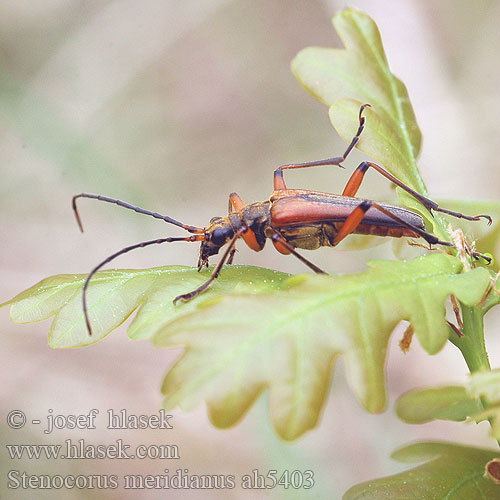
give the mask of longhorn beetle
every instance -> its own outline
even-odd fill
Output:
[[[92,334],[87,310],[86,293],[90,279],[102,267],[119,256],[135,249],[155,244],[178,241],[201,242],[198,264],[198,271],[208,264],[209,257],[218,253],[222,247],[227,246],[210,276],[201,286],[190,292],[176,297],[173,302],[190,300],[203,291],[216,279],[225,263],[232,264],[236,242],[240,237],[254,251],[262,250],[268,237],[277,251],[283,254],[292,254],[316,273],[326,274],[323,270],[297,252],[296,248],[312,250],[324,246],[335,246],[347,236],[352,233],[397,237],[421,237],[430,245],[434,244],[453,247],[453,243],[441,240],[426,231],[422,218],[412,211],[392,205],[359,198],[355,196],[367,170],[372,168],[419,201],[431,214],[432,210],[475,222],[484,217],[491,225],[491,217],[487,215],[470,216],[442,208],[436,203],[413,190],[376,163],[363,161],[356,169],[349,179],[341,195],[305,190],[287,188],[283,176],[283,170],[328,165],[343,167],[342,163],[358,142],[365,125],[363,111],[369,104],[360,107],[358,130],[342,156],[312,162],[282,165],[274,171],[274,189],[267,201],[246,205],[236,192],[229,195],[228,216],[212,218],[205,228],[187,225],[169,217],[134,206],[122,201],[95,194],[82,193],[73,197],[72,205],[79,227],[83,233],[83,228],[76,204],[77,198],[89,198],[114,204],[164,221],[184,229],[192,235],[185,237],[169,237],[146,241],[124,248],[105,259],[89,273],[83,287],[83,310],[89,335]],[[476,252],[470,252],[474,259],[484,258],[489,264],[492,259]]]

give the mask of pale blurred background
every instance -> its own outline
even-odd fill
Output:
[[[87,233],[80,235],[70,208],[71,195],[84,191],[120,198],[195,225],[203,225],[213,216],[226,213],[228,193],[236,190],[246,202],[266,200],[272,188],[272,170],[281,163],[314,160],[341,153],[345,146],[328,123],[327,110],[301,89],[288,68],[293,55],[308,45],[341,46],[329,20],[333,13],[350,4],[341,1],[157,0],[3,0],[0,4],[0,50],[1,302],[52,273],[85,273],[106,256],[128,244],[178,233],[177,229],[118,208],[84,199],[80,207]],[[387,457],[394,448],[416,439],[448,439],[480,446],[491,446],[486,423],[478,426],[448,423],[408,426],[398,421],[391,408],[382,415],[366,415],[346,387],[341,360],[335,370],[331,393],[318,428],[291,444],[279,441],[270,427],[265,394],[238,425],[224,432],[210,426],[203,406],[190,414],[175,413],[175,431],[107,431],[103,420],[94,431],[61,431],[48,436],[32,425],[16,432],[5,425],[5,412],[22,408],[30,418],[44,419],[49,408],[64,414],[125,408],[132,413],[154,414],[161,405],[160,381],[177,353],[153,348],[149,342],[128,341],[124,326],[103,341],[86,349],[54,351],[46,346],[49,322],[25,326],[10,324],[6,308],[2,312],[2,430],[6,443],[60,443],[69,438],[109,444],[121,438],[130,444],[178,444],[182,456],[179,461],[10,461],[2,447],[2,488],[7,470],[15,469],[32,474],[162,474],[164,469],[188,468],[191,474],[245,474],[254,470],[314,470],[316,483],[312,490],[186,490],[171,492],[158,490],[50,491],[50,499],[155,499],[171,497],[186,499],[336,499],[352,484],[404,469]],[[500,3],[493,0],[420,0],[396,2],[358,0],[356,6],[370,14],[379,26],[392,70],[406,83],[425,140],[419,166],[434,198],[498,198],[500,183],[500,65]],[[433,357],[427,357],[416,343],[405,357],[397,349],[397,333],[393,338],[388,364],[388,385],[390,406],[401,392],[417,386],[465,380],[466,366],[452,345]],[[198,247],[180,244],[138,251],[115,261],[116,268],[196,263]],[[363,251],[320,250],[307,256],[330,272],[353,272],[363,269],[367,258],[392,258],[391,243]],[[341,191],[349,173],[323,169],[289,173],[289,187]],[[241,244],[235,261],[299,273],[307,271],[301,264],[268,248],[256,255]],[[500,365],[499,312],[494,310],[487,319],[488,345],[493,366]],[[391,196],[388,184],[372,173],[361,191],[364,196],[383,199]],[[2,499],[42,498],[39,490],[3,490]],[[363,156],[356,152],[348,164],[354,167]]]

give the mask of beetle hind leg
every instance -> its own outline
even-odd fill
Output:
[[[410,229],[416,233],[431,245],[438,245],[450,247],[455,248],[455,245],[451,242],[441,240],[434,235],[425,231],[424,230],[405,221],[378,204],[378,203],[371,201],[369,204],[381,212],[390,217],[402,225]],[[475,260],[484,259],[489,265],[492,259],[485,255],[475,251],[469,251],[469,255]]]
[[[362,162],[352,174],[347,183],[342,194],[346,196],[354,197],[359,189],[365,174],[370,167],[374,169],[393,183],[405,191],[418,201],[431,213],[433,211],[440,212],[458,218],[471,221],[478,221],[482,218],[486,219],[491,226],[492,221],[491,216],[482,214],[475,216],[471,216],[457,212],[442,208],[435,202],[417,192],[402,182],[378,164],[371,162]]]

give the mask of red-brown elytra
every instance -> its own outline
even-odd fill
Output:
[[[201,242],[198,264],[198,271],[208,264],[209,257],[218,253],[222,247],[227,246],[207,281],[193,291],[176,297],[173,301],[187,301],[204,291],[219,274],[224,264],[231,264],[234,256],[236,242],[240,237],[254,251],[262,250],[268,237],[280,253],[294,255],[316,273],[327,274],[299,253],[296,248],[312,250],[324,246],[335,246],[351,233],[398,237],[421,237],[430,245],[434,244],[453,247],[453,243],[441,240],[434,235],[426,232],[422,218],[412,211],[388,204],[355,197],[366,171],[371,167],[419,201],[430,212],[440,212],[459,218],[475,221],[485,217],[491,225],[491,217],[487,215],[470,216],[439,207],[437,203],[423,196],[407,186],[383,168],[372,162],[362,162],[350,177],[341,195],[305,190],[286,188],[283,170],[328,165],[335,165],[343,168],[342,164],[359,140],[365,124],[364,110],[369,104],[360,107],[358,130],[342,156],[318,161],[280,166],[274,172],[274,189],[268,201],[245,204],[236,192],[229,195],[228,216],[214,217],[204,228],[184,224],[172,218],[134,206],[122,201],[99,195],[82,193],[73,197],[72,205],[79,227],[83,230],[76,204],[77,198],[90,198],[114,204],[164,221],[184,229],[192,235],[185,237],[169,237],[146,241],[124,248],[105,259],[90,272],[83,286],[83,309],[88,331],[91,336],[91,327],[87,311],[86,294],[89,281],[100,268],[117,257],[132,250],[155,244],[178,241]],[[472,251],[471,256],[476,259],[482,258],[489,263],[491,258]]]

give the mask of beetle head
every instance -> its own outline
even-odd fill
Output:
[[[208,261],[209,257],[218,253],[220,248],[221,248],[229,242],[234,235],[234,229],[229,217],[215,217],[210,220],[209,224],[205,227],[204,232],[205,238],[202,242],[200,248],[200,253],[198,263],[198,271],[204,266],[208,266]]]

